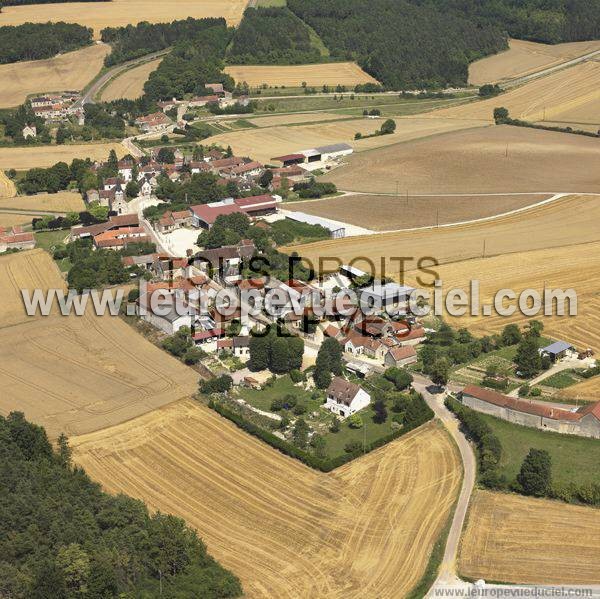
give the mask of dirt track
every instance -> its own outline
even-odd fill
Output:
[[[248,597],[309,598],[396,598],[404,596],[422,575],[429,553],[456,497],[460,482],[460,465],[456,449],[445,432],[432,423],[375,452],[327,475],[315,472],[263,444],[197,403],[186,400],[117,427],[72,440],[77,462],[110,492],[123,492],[143,499],[153,508],[183,516],[204,538],[212,555],[241,578]]]

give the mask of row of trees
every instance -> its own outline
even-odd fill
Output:
[[[600,505],[600,484],[594,483],[579,485],[575,480],[565,485],[554,483],[552,476],[552,461],[549,452],[532,447],[524,458],[518,474],[513,480],[509,480],[505,475],[500,473],[500,463],[503,453],[502,445],[484,416],[451,398],[447,398],[445,403],[448,408],[453,411],[461,422],[464,432],[477,445],[478,467],[478,475],[481,483],[490,488],[511,490],[521,494],[539,497],[548,497],[570,502],[584,503],[596,506]]]
[[[253,371],[259,371],[268,369],[275,374],[282,374],[301,369],[304,352],[304,339],[291,335],[277,325],[272,325],[263,333],[253,335],[250,339],[250,359],[247,366]]]
[[[99,189],[104,179],[108,177],[116,177],[118,173],[118,158],[115,151],[111,149],[108,160],[104,166],[96,171],[92,170],[93,162],[89,159],[73,159],[70,165],[64,162],[59,162],[48,168],[34,168],[27,171],[18,184],[19,192],[25,194],[34,194],[42,192],[53,193],[67,189],[78,189],[82,194],[91,189]]]
[[[49,23],[27,23],[16,26],[0,26],[0,65],[20,61],[36,60],[50,58],[58,54],[77,49],[92,43],[93,35],[92,29],[76,24],[68,24],[63,22]]]
[[[302,64],[318,62],[322,59],[320,50],[313,45],[309,31],[305,23],[285,7],[260,7],[246,9],[240,25],[234,35],[232,43],[227,56],[228,62],[235,64]]]
[[[160,513],[150,515],[144,503],[121,494],[117,496],[107,494],[71,461],[71,450],[64,435],[58,439],[58,450],[54,452],[43,428],[27,422],[22,414],[13,412],[6,418],[0,416],[0,454],[3,466],[0,470],[0,573],[0,595],[4,597],[70,599],[109,599],[126,596],[223,598],[241,596],[242,588],[237,578],[218,564],[207,552],[204,543],[180,518]]]

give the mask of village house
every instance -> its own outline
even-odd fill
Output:
[[[30,232],[24,232],[21,226],[13,226],[10,230],[0,226],[0,254],[9,250],[25,250],[34,249],[36,245],[36,240],[34,234]]]
[[[35,125],[25,125],[25,126],[22,130],[22,135],[24,139],[32,138],[36,138],[37,136],[37,129]]]
[[[119,175],[125,183],[127,183],[133,180],[134,163],[130,161],[123,160],[118,162],[118,171]]]
[[[162,297],[160,310],[153,311],[149,299],[149,295],[140,296],[138,300],[138,313],[141,319],[162,331],[168,335],[173,335],[183,327],[187,327],[191,329],[194,323],[194,314],[192,308],[186,304],[184,300],[177,301],[173,292]]]
[[[151,239],[142,227],[128,227],[115,230],[106,231],[93,237],[94,246],[99,249],[108,249],[115,250],[122,249],[131,244],[150,243]]]
[[[127,214],[123,215],[110,217],[108,221],[104,223],[95,224],[90,226],[76,226],[71,229],[71,240],[94,237],[108,231],[116,231],[122,229],[127,229],[133,227],[139,227],[139,217],[135,214]]]
[[[205,161],[192,161],[189,165],[191,174],[196,174],[212,172],[212,169],[209,163]]]
[[[178,211],[174,212],[170,211],[165,212],[160,219],[156,222],[155,227],[157,231],[163,234],[170,233],[178,229],[191,226],[192,222],[192,214],[188,209],[183,211]]]
[[[237,245],[225,246],[218,248],[210,249],[206,249],[194,255],[193,261],[195,267],[209,274],[212,278],[225,284],[236,284],[241,278],[241,264],[243,260],[247,260],[253,256],[256,252],[256,248],[253,242],[249,240],[241,240]]]
[[[147,116],[141,117],[135,120],[135,125],[139,127],[144,132],[157,132],[166,130],[172,123],[171,119],[162,112],[156,112],[158,113],[153,113]]]
[[[494,391],[468,384],[459,396],[460,401],[465,405],[477,411],[497,417],[519,425],[565,434],[570,434],[600,439],[600,402],[590,404],[571,410],[558,408],[552,405],[545,405],[533,401],[506,396]]]
[[[342,419],[352,415],[368,406],[371,401],[370,395],[358,385],[336,376],[333,379],[327,390],[327,399],[324,407]]]
[[[396,346],[389,349],[384,358],[384,363],[386,367],[400,367],[415,363],[418,359],[416,351],[413,346],[408,346],[404,347],[400,346]]]

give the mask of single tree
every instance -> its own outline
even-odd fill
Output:
[[[551,486],[551,458],[548,451],[531,448],[528,454],[524,460],[519,473],[517,477],[517,481],[525,494],[539,497],[546,496]]]
[[[433,364],[429,372],[432,382],[436,385],[442,387],[447,385],[449,377],[450,370],[450,366],[448,362],[445,358],[440,358]]]
[[[536,339],[530,336],[525,336],[518,346],[515,358],[515,362],[518,371],[523,378],[533,378],[542,368],[542,360],[538,349],[538,345]]]
[[[514,345],[520,342],[522,338],[522,334],[518,325],[516,324],[508,324],[503,329],[501,337],[504,345],[509,346]]]

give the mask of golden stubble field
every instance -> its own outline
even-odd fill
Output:
[[[238,82],[245,82],[252,87],[264,84],[271,86],[299,87],[305,82],[309,87],[326,85],[333,86],[337,85],[350,86],[367,83],[377,83],[376,79],[366,73],[355,62],[337,62],[335,63],[328,63],[284,66],[238,65],[227,66],[224,71]]]
[[[598,50],[600,50],[600,41],[596,40],[592,41],[574,42],[552,45],[522,40],[510,39],[509,44],[509,50],[476,61],[469,66],[469,84],[478,86],[487,83],[495,83],[514,79],[538,72],[544,69],[553,67]]]
[[[502,125],[454,132],[434,137],[389,146],[368,152],[358,153],[346,159],[346,164],[328,173],[323,180],[334,182],[340,190],[395,194],[398,188],[401,193],[418,194],[473,194],[495,193],[502,194],[541,192],[600,192],[600,145],[595,138]]]
[[[441,264],[482,258],[484,250],[486,256],[503,255],[582,244],[600,241],[600,228],[597,224],[600,213],[600,196],[569,196],[523,212],[468,225],[460,225],[429,229],[344,238],[284,248],[288,253],[294,250],[317,265],[319,257],[336,257],[346,264],[357,257],[365,257],[379,264],[382,258],[388,259],[393,256],[418,258],[427,256],[434,257]],[[407,264],[407,268],[414,268],[415,260]]]
[[[123,492],[142,499],[152,508],[180,516],[197,529],[212,555],[241,578],[247,597],[310,598],[396,598],[406,596],[424,572],[434,542],[444,526],[457,495],[462,476],[458,452],[446,432],[433,422],[382,448],[329,474],[319,473],[273,450],[201,405],[191,400],[180,402],[114,428],[72,439],[76,462],[111,493]]]
[[[8,177],[4,171],[0,169],[0,199],[5,198],[11,198],[16,195],[17,191],[14,182],[10,179]]]
[[[30,317],[26,315],[20,293],[21,289],[64,289],[64,281],[48,254],[39,250],[0,257],[0,389],[0,412],[4,415],[15,410],[24,412],[27,418],[45,427],[50,437],[54,438],[62,432],[71,435],[86,433],[120,423],[190,395],[196,390],[198,375],[148,342],[118,317],[96,317],[88,310],[85,316],[61,316],[56,309],[50,317]]]
[[[224,17],[230,25],[237,25],[240,21],[248,0],[113,0],[109,2],[73,2],[58,4],[53,6],[43,5],[8,6],[3,8],[0,18],[0,25],[17,25],[27,22],[75,22],[94,29],[95,37],[99,40],[101,30],[107,27],[119,27],[146,21],[153,23],[170,22],[187,18]]]
[[[577,585],[600,584],[600,510],[552,501],[477,490],[472,501],[467,525],[463,536],[459,562],[459,574],[475,579],[485,579],[511,583]]]
[[[435,119],[417,117],[413,118],[396,118],[397,128],[394,134],[374,137],[355,141],[354,136],[358,132],[364,135],[369,135],[380,129],[385,119],[370,119],[360,118],[287,127],[284,125],[245,130],[217,135],[204,140],[204,144],[214,143],[227,147],[229,144],[237,155],[250,156],[264,163],[269,163],[271,158],[293,152],[329,144],[346,142],[350,144],[356,152],[393,144],[404,141],[472,127],[478,127],[485,123],[475,120],[467,120]],[[319,121],[320,113],[312,113],[312,121]],[[295,122],[293,114],[289,122]],[[262,119],[256,119],[259,125]],[[307,114],[302,118],[309,118]]]
[[[88,47],[45,60],[21,62],[0,65],[0,108],[12,107],[23,103],[29,95],[39,93],[83,89],[102,69],[104,58],[110,51],[110,47],[106,44],[95,44]],[[34,8],[38,11],[46,10],[45,5],[36,5],[26,8]],[[0,27],[4,12],[9,9],[5,7],[0,15]],[[87,3],[88,6],[96,3]]]
[[[151,73],[157,69],[162,61],[162,57],[155,60],[149,61],[137,67],[127,70],[126,72],[112,80],[103,90],[101,94],[101,99],[106,102],[121,99],[130,99],[134,100],[142,96],[145,82],[147,81]]]
[[[600,62],[589,61],[564,69],[511,90],[497,97],[482,101],[434,111],[431,116],[455,119],[486,119],[492,122],[494,108],[501,106],[508,108],[512,117],[533,121],[564,121],[562,122],[600,124]]]
[[[79,212],[86,208],[80,193],[63,191],[55,194],[40,193],[42,194],[18,196],[0,200],[0,210],[12,209],[17,210],[38,210],[44,212]]]
[[[72,144],[24,147],[12,147],[0,148],[0,169],[5,170],[12,168],[19,170],[26,170],[37,167],[47,168],[61,161],[70,164],[73,159],[77,158],[97,160],[106,160],[113,148],[119,157],[124,156],[126,152],[124,146],[119,143],[91,143],[89,144]]]

